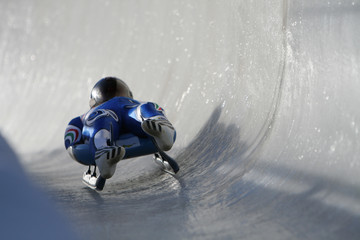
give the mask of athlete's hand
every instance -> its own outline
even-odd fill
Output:
[[[142,125],[143,130],[150,135],[155,136],[160,136],[163,132],[165,129],[163,128],[168,128],[172,130],[174,130],[174,128],[170,122],[168,120],[164,119],[148,119],[143,121],[141,127]]]
[[[165,118],[158,118],[154,119],[147,119],[142,122],[142,129],[148,134],[153,137],[158,147],[163,151],[167,151],[171,149],[174,143],[176,134],[175,135],[175,130],[171,123]]]
[[[97,165],[100,172],[101,177],[105,179],[111,178],[114,174],[116,169],[116,165],[125,155],[125,150],[123,147],[119,146],[107,146],[96,151],[95,155],[95,159],[96,165]]]
[[[108,146],[100,149],[95,152],[95,160],[97,160],[100,158],[105,159],[109,161],[112,160],[112,162],[118,162],[117,159],[117,158],[121,158],[118,160],[120,160],[124,157],[125,153],[125,149],[123,147],[114,145],[115,146]],[[110,162],[109,162],[110,164],[112,163]]]

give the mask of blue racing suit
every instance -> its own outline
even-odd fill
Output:
[[[91,109],[85,114],[75,118],[70,121],[66,129],[64,138],[65,146],[73,159],[84,165],[96,165],[95,160],[95,152],[100,149],[106,146],[116,145],[124,147],[126,151],[124,159],[146,155],[159,152],[151,136],[144,132],[140,124],[145,120],[152,118],[158,118],[167,120],[163,109],[156,104],[151,102],[140,102],[130,98],[124,97],[115,97],[98,106]],[[174,142],[176,137],[175,133]]]

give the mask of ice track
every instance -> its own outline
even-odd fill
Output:
[[[1,143],[0,172],[14,176],[0,180],[9,189],[19,189],[22,195],[3,192],[0,210],[13,220],[23,211],[15,206],[25,206],[26,215],[32,216],[34,225],[23,222],[34,238],[47,239],[52,230],[43,231],[43,223],[62,230],[55,236],[64,239],[76,238],[85,239],[360,239],[360,142],[359,138],[360,118],[360,1],[235,1],[175,1],[169,0],[147,1],[140,0],[108,1],[24,1],[0,1],[0,51],[1,108],[3,113],[0,119]],[[169,154],[175,157],[181,169],[175,177],[160,171],[151,156],[120,162],[114,177],[108,181],[103,192],[99,193],[86,188],[81,182],[81,177],[86,168],[71,160],[63,148],[63,132],[70,119],[87,111],[89,91],[99,78],[110,75],[119,77],[127,82],[137,99],[157,102],[163,107],[177,130],[177,142]],[[15,236],[16,222],[2,219],[0,226],[7,239]],[[25,178],[34,181],[28,187]],[[39,211],[38,204],[46,206]]]

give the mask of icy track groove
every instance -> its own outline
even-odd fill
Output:
[[[360,142],[359,138],[360,116],[360,1],[236,1],[144,0],[98,1],[92,0],[66,1],[0,1],[0,52],[1,109],[3,113],[0,119],[1,144],[0,179],[5,190],[0,201],[0,209],[4,216],[0,222],[2,236],[21,239],[27,236],[48,240],[56,227],[59,239],[225,239],[360,239]],[[119,77],[128,83],[137,99],[158,102],[164,109],[178,131],[176,146],[168,153],[176,158],[181,168],[176,177],[160,172],[150,156],[120,162],[114,177],[108,181],[105,190],[99,193],[87,189],[81,182],[82,173],[86,168],[71,160],[63,148],[63,132],[70,119],[87,111],[89,91],[99,78],[111,75]],[[24,231],[16,231],[20,224]]]

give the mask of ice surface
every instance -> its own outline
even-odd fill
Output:
[[[4,113],[0,119],[1,132],[17,151],[25,168],[43,185],[48,189],[49,193],[73,220],[73,225],[83,236],[115,238],[166,238],[170,235],[175,239],[193,238],[206,239],[360,239],[360,142],[359,138],[360,116],[360,44],[360,1],[219,1],[164,0],[152,1],[133,0],[117,1],[17,1],[0,1],[0,28],[0,78],[1,84],[0,107]],[[81,178],[84,168],[71,160],[63,149],[63,132],[70,119],[88,110],[88,97],[91,88],[99,78],[110,75],[118,76],[127,82],[137,99],[155,101],[163,107],[177,130],[177,142],[170,154],[175,156],[181,168],[177,178],[173,178],[159,171],[153,163],[151,157],[120,162],[117,172],[100,195],[83,188]]]

